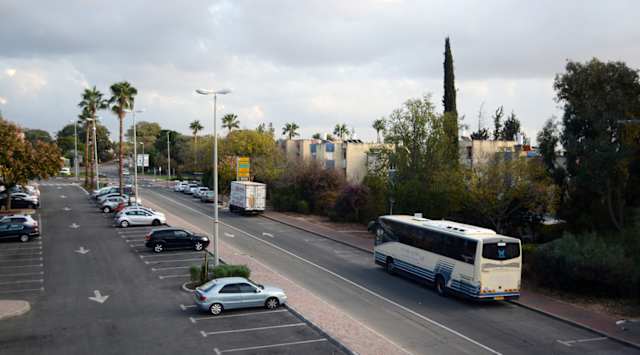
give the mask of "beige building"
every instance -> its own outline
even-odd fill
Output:
[[[473,167],[484,164],[497,155],[501,156],[507,160],[517,157],[525,157],[529,158],[537,156],[537,152],[529,144],[520,144],[515,141],[473,140],[466,137],[462,137],[459,142],[459,146],[460,162],[470,167]]]
[[[341,171],[349,182],[360,183],[367,173],[368,155],[370,149],[380,145],[375,143],[366,143],[357,139],[352,139],[332,141],[316,139],[299,139],[289,140],[280,140],[280,146],[289,161],[317,161],[326,169],[335,169]]]

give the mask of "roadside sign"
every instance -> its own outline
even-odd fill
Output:
[[[239,181],[248,181],[250,177],[250,158],[248,157],[237,157],[236,162],[236,180]]]
[[[149,154],[138,154],[137,157],[137,166],[140,167],[149,167]]]

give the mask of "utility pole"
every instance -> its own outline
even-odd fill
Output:
[[[170,153],[170,133],[171,132],[167,131],[167,153],[168,159],[167,164],[168,162],[167,177],[168,177],[167,181],[167,185],[169,185],[169,181],[171,180],[171,166],[170,162],[171,158]]]

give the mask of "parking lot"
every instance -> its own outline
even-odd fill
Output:
[[[41,238],[38,238],[26,243],[23,243],[17,240],[8,240],[0,241],[0,297],[4,297],[11,298],[15,297],[26,298],[32,298],[41,294],[44,290],[44,277],[45,272],[43,250],[43,242]]]
[[[140,262],[141,268],[155,277],[159,287],[171,289],[181,294],[182,303],[173,305],[183,313],[185,322],[192,323],[193,332],[201,337],[203,342],[209,343],[213,353],[218,354],[234,353],[245,354],[290,354],[294,353],[317,354],[344,354],[348,352],[325,334],[289,308],[284,307],[271,311],[259,308],[227,311],[217,317],[197,310],[193,303],[192,294],[181,290],[181,285],[190,279],[189,268],[193,265],[202,265],[204,252],[185,250],[166,251],[158,255],[144,246],[144,237],[153,228],[149,227],[131,227],[126,229],[114,228],[114,235],[128,245],[131,252]]]

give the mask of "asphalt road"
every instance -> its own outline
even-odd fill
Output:
[[[491,303],[481,304],[454,298],[440,298],[430,288],[396,276],[391,276],[375,265],[371,254],[259,217],[244,217],[222,212],[221,239],[258,259],[265,264],[332,303],[411,353],[420,354],[472,354],[491,353],[516,354],[638,354],[638,350],[623,345],[599,335],[508,303]],[[213,205],[202,204],[189,196],[161,188],[143,188],[141,192],[142,198],[164,207],[164,210],[204,229],[210,229]]]
[[[145,232],[144,228],[130,228],[122,235],[112,226],[111,215],[102,214],[79,187],[64,183],[57,186],[41,186],[43,243],[1,243],[0,248],[0,292],[0,298],[28,299],[32,304],[32,310],[25,315],[0,322],[0,354],[209,354],[231,352],[243,354],[305,351],[309,354],[339,353],[335,345],[285,308],[273,314],[257,309],[250,312],[235,312],[231,318],[192,318],[204,316],[192,308],[192,295],[178,289],[182,281],[159,279],[139,255],[151,257],[149,252],[137,253],[129,241],[131,232]],[[38,282],[27,290],[18,276],[7,276],[8,265],[21,265],[31,252],[20,250],[20,256],[13,256],[14,248],[35,247],[35,253],[42,251],[42,267],[36,269]],[[278,333],[277,328],[252,331],[246,329],[291,323],[298,325]],[[267,347],[279,342],[278,338],[294,344],[275,349]],[[33,281],[31,276],[25,276],[24,281]]]

